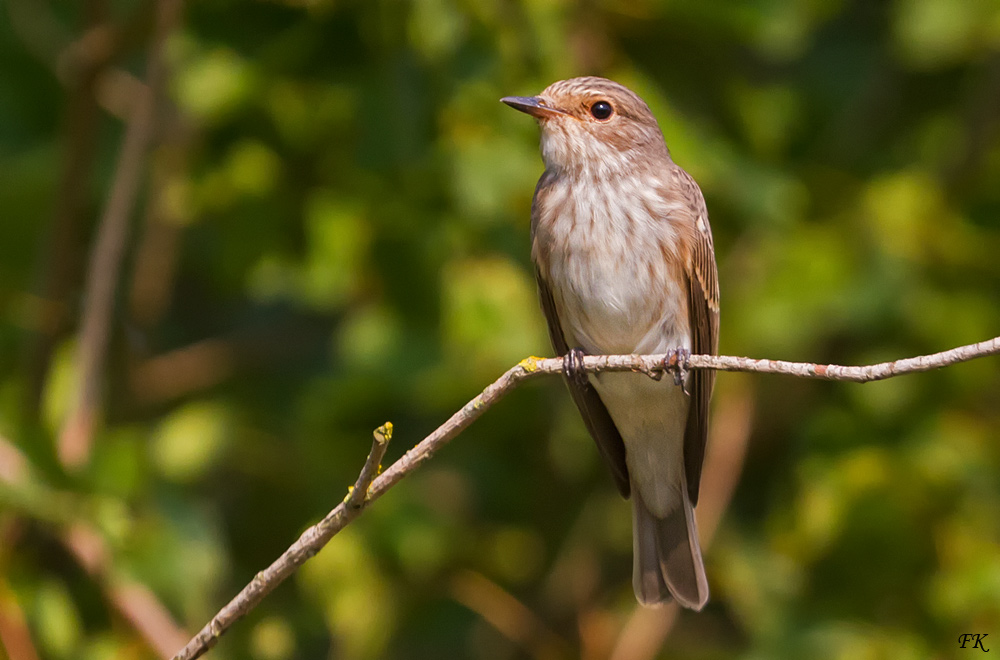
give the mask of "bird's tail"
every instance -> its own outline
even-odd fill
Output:
[[[633,569],[633,585],[636,597],[641,604],[651,606],[667,602],[672,596],[681,606],[700,611],[709,599],[708,585],[699,543],[693,508],[690,503],[686,488],[682,487],[682,504],[664,518],[657,518],[644,503],[638,488],[632,487],[634,564]]]

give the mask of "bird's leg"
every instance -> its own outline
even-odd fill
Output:
[[[691,355],[690,350],[681,347],[668,350],[663,361],[663,370],[673,373],[675,385],[680,386],[685,394],[691,395],[686,388],[686,384],[687,375],[689,371],[688,364]]]
[[[582,348],[577,347],[568,351],[563,359],[563,366],[562,370],[564,375],[568,380],[582,388],[589,386],[589,380],[587,372],[583,369],[583,359],[585,354]]]

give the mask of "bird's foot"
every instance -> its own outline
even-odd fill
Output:
[[[565,377],[571,382],[582,388],[589,386],[589,380],[587,372],[584,370],[583,365],[584,351],[578,347],[572,349],[567,352],[563,359],[563,366],[562,370]]]
[[[658,382],[661,380],[668,369],[666,358],[661,365],[655,365],[651,368],[644,365],[639,367],[639,371],[644,374],[652,380]]]
[[[687,375],[689,372],[688,362],[690,358],[691,354],[689,350],[684,348],[669,349],[663,361],[663,370],[673,374],[675,385],[680,386],[685,394],[689,394],[686,388]]]

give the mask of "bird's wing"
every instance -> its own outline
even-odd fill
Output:
[[[630,483],[626,462],[626,452],[624,443],[618,430],[597,392],[589,383],[581,384],[570,378],[566,379],[571,396],[579,409],[584,422],[610,469],[618,490],[627,498],[630,494]],[[536,267],[536,273],[542,309],[547,321],[550,338],[558,355],[565,355],[569,349],[561,327],[551,290]]]
[[[695,182],[684,173],[686,193],[691,201],[695,229],[687,274],[689,283],[688,299],[689,319],[692,336],[692,354],[717,354],[719,321],[719,285],[712,236],[704,200]],[[693,506],[698,501],[700,478],[707,439],[709,403],[715,380],[715,370],[699,369],[693,370],[689,388],[691,399],[684,441],[684,457],[688,491]]]

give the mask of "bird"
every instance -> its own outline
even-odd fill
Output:
[[[673,161],[658,124],[648,105],[629,88],[606,78],[587,76],[554,82],[534,97],[504,96],[500,101],[535,118],[540,126],[540,146],[545,168],[537,184],[531,206],[531,253],[542,307],[554,349],[564,357],[564,373],[572,397],[622,496],[631,498],[633,527],[633,589],[638,603],[652,607],[674,600],[683,607],[700,611],[708,601],[709,591],[694,514],[707,438],[709,405],[715,378],[712,370],[689,370],[684,367],[691,354],[718,354],[719,289],[713,239],[704,197],[695,180]],[[665,354],[675,378],[655,378],[643,373],[584,373],[582,355]]]

